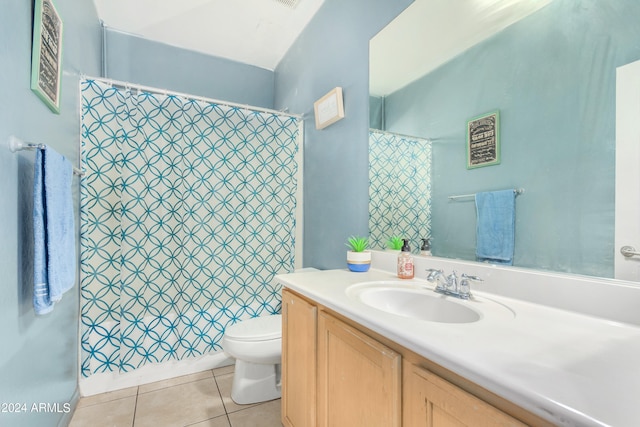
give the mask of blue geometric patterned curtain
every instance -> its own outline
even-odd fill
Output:
[[[386,249],[386,243],[391,236],[399,236],[409,239],[413,252],[417,252],[421,243],[420,239],[429,237],[431,228],[431,143],[427,140],[409,137],[370,129],[369,138],[369,236],[370,246],[375,249]]]
[[[119,89],[99,80],[81,81],[82,104],[82,150],[86,173],[81,182],[81,288],[82,376],[111,371],[128,372],[149,363],[177,360],[218,350],[226,326],[241,319],[278,313],[280,309],[279,289],[272,280],[275,274],[293,271],[294,266],[296,187],[299,123],[298,119],[173,96]]]

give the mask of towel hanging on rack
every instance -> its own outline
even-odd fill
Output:
[[[475,195],[477,214],[477,231],[476,254],[477,260],[512,266],[515,242],[515,193],[512,189],[492,192],[480,192]]]
[[[37,150],[34,171],[34,195],[33,216],[34,238],[34,292],[33,301],[36,314],[46,314],[53,310],[54,304],[62,298],[63,293],[72,288],[75,283],[76,269],[75,234],[73,202],[71,188],[73,167],[67,159],[49,147]]]

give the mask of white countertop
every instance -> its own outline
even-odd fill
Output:
[[[555,424],[563,426],[640,426],[640,327],[474,290],[475,301],[461,301],[480,310],[494,310],[488,300],[504,305],[513,311],[513,316],[493,315],[490,311],[482,320],[472,323],[442,323],[416,320],[387,313],[368,306],[347,296],[345,291],[348,286],[362,282],[399,279],[392,273],[373,269],[365,273],[354,273],[345,269],[295,273],[275,276],[280,283],[347,317],[535,414]],[[405,282],[432,286],[424,280],[414,280]]]

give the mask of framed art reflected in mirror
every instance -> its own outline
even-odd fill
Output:
[[[479,116],[472,119],[467,122],[467,169],[476,168],[486,166],[495,165],[500,163],[500,146],[499,123],[499,111],[496,110],[490,113]]]

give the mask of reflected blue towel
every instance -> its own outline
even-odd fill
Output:
[[[515,241],[515,192],[511,190],[477,193],[475,197],[477,213],[477,241],[476,256],[478,261],[485,261],[498,264],[512,265]]]
[[[76,268],[74,215],[71,185],[73,174],[73,167],[67,159],[47,146],[44,150],[36,149],[34,179],[34,198],[33,215],[34,237],[34,307],[36,314],[45,314],[53,310],[54,303],[60,300],[64,292],[72,288],[75,282]]]

